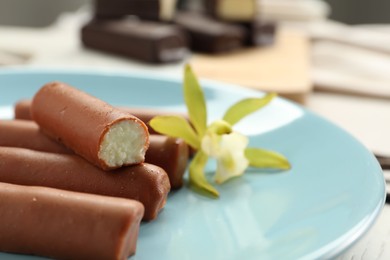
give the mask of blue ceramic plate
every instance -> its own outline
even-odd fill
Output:
[[[217,200],[209,199],[193,193],[186,187],[170,194],[166,207],[156,221],[142,224],[135,259],[167,259],[171,260],[200,259],[304,259],[330,258],[336,256],[352,244],[369,229],[380,212],[384,202],[385,190],[381,168],[371,153],[350,135],[327,121],[288,101],[278,98],[267,107],[250,116],[238,124],[236,130],[250,136],[250,145],[274,150],[286,155],[292,165],[292,169],[284,172],[275,172],[253,169],[248,170],[242,178],[235,179],[219,187],[221,197]],[[185,111],[180,80],[142,75],[60,71],[4,70],[0,73],[0,114],[2,118],[12,117],[12,105],[21,98],[30,98],[44,83],[55,80],[66,82],[115,105],[125,106],[152,107],[163,110]],[[262,96],[259,92],[219,83],[203,82],[210,120],[221,117],[228,106],[245,97]],[[2,253],[0,259],[30,259],[31,257]],[[216,165],[209,163],[207,171],[212,171]]]

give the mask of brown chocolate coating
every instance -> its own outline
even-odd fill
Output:
[[[117,107],[120,109],[133,115],[143,121],[147,126],[150,134],[159,134],[153,130],[150,126],[148,122],[155,116],[174,115],[182,116],[189,120],[187,115],[183,113],[164,111],[159,110],[150,108],[143,108],[123,107]],[[31,114],[30,109],[31,111],[31,100],[19,100],[15,105],[14,111],[15,115],[15,119],[32,120]]]
[[[90,48],[150,63],[164,63],[180,61],[188,55],[188,44],[187,36],[184,31],[177,26],[173,25],[147,21],[129,20],[109,20],[105,21],[99,20],[94,20],[85,25],[81,31],[81,39],[84,46]]]
[[[144,155],[149,144],[147,127],[141,120],[130,114],[113,107],[105,102],[89,95],[64,83],[56,82],[45,84],[35,95],[31,105],[31,111],[32,117],[38,124],[44,133],[60,142],[93,164],[105,170],[109,170],[117,168],[121,166],[112,166],[98,156],[104,136],[114,124],[125,121],[133,122],[139,125],[143,130],[143,135],[138,137],[143,139],[143,147],[139,153]],[[143,162],[140,158],[135,164]]]
[[[38,125],[34,122],[29,120],[0,120],[0,146],[13,147],[26,148],[44,152],[59,153],[72,154],[73,152],[64,146],[48,137],[41,132]]]
[[[183,184],[183,176],[185,172],[188,162],[189,154],[189,148],[187,144],[181,139],[173,138],[165,136],[159,135],[151,135],[150,137],[151,145],[147,151],[145,160],[149,163],[157,165],[163,168],[168,174],[172,190],[180,188]]]
[[[265,46],[272,45],[275,41],[277,31],[277,27],[276,23],[268,21],[264,21],[260,19],[256,19],[250,22],[238,23],[243,26],[247,29],[245,44],[248,46]]]
[[[144,220],[152,220],[156,218],[160,210],[164,207],[170,187],[168,176],[164,170],[157,166],[149,164],[143,164],[121,168],[110,172],[106,172],[92,165],[77,155],[71,155],[48,153],[19,148],[0,147],[0,182],[31,186],[42,186],[80,192],[124,198],[136,200],[142,203],[145,208]]]
[[[191,40],[191,49],[198,52],[217,53],[227,52],[238,49],[243,46],[245,34],[245,30],[243,27],[236,25],[222,22],[211,18],[201,14],[189,12],[181,12],[176,14],[174,22],[189,33]]]
[[[25,99],[23,100],[21,100],[16,103],[14,109],[14,118],[17,119],[28,120],[32,120],[31,113],[31,100]]]
[[[4,183],[0,183],[0,251],[15,253],[39,255],[59,259],[112,259],[125,260],[135,252],[140,223],[144,210],[142,205],[138,201],[82,193],[72,192],[42,187],[29,187]]]
[[[176,189],[181,187],[183,183],[183,176],[185,172],[189,156],[188,146],[183,140],[160,135],[150,135],[150,144],[149,148],[146,152],[145,158],[145,162],[159,166],[167,172],[172,189]],[[33,121],[21,120],[2,120],[0,123],[0,146],[25,148],[45,152],[67,154],[73,154],[73,151],[66,148],[61,144],[52,140],[41,132],[37,124]]]
[[[95,0],[94,10],[97,18],[107,18],[114,19],[121,18],[128,15],[134,15],[144,19],[151,20],[158,20],[160,13],[160,0]]]

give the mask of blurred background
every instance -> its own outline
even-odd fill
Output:
[[[92,3],[93,0],[36,0],[32,1],[16,0],[0,0],[0,24],[5,25],[31,26],[35,27],[48,26],[55,20],[60,13],[65,12],[74,11],[81,7]],[[390,17],[389,13],[390,7],[390,1],[386,0],[373,0],[369,1],[363,0],[326,0],[332,10],[329,17],[332,19],[350,24],[369,23],[390,23]],[[300,0],[289,0],[292,2]]]

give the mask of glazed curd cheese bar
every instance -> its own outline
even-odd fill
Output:
[[[158,134],[148,124],[151,119],[156,116],[161,116],[172,115],[181,116],[189,120],[187,115],[183,113],[173,112],[149,108],[124,107],[123,107],[117,107],[125,112],[127,112],[133,115],[141,120],[148,126],[148,130],[150,134]],[[31,100],[25,99],[17,102],[14,107],[14,118],[24,120],[32,120],[31,113]]]
[[[160,20],[167,21],[171,20],[175,13],[176,5],[177,0],[95,0],[94,10],[96,18],[101,19],[116,19],[131,15],[136,16],[142,19],[153,20]]]
[[[43,187],[29,187],[4,183],[0,183],[0,251],[12,253],[38,255],[58,259],[85,259],[124,260],[135,253],[140,223],[145,208],[138,201],[61,190]]]
[[[160,135],[150,135],[150,144],[149,148],[146,152],[145,158],[145,162],[156,165],[162,168],[167,172],[172,189],[180,188],[183,184],[183,176],[188,162],[189,154],[189,150],[188,146],[183,140]],[[25,148],[45,152],[65,154],[73,154],[73,152],[57,142],[49,138],[40,131],[38,126],[35,122],[26,120],[0,120],[0,146]]]
[[[55,153],[66,154],[73,154],[73,151],[67,148],[63,145],[59,143],[45,135],[40,131],[39,126],[35,122],[26,120],[0,120],[0,146],[25,148],[39,151]]]
[[[26,120],[32,120],[31,111],[31,100],[27,99],[22,99],[15,103],[14,108],[14,117],[15,119]]]
[[[226,23],[225,23],[198,13],[181,11],[183,12],[178,12],[174,19],[174,22],[188,32],[191,38],[191,49],[198,52],[215,53],[220,53],[232,51],[243,47],[246,30],[240,26]]]
[[[164,207],[170,188],[169,179],[165,171],[160,167],[146,163],[122,168],[109,172],[101,170],[77,155],[60,154],[41,152],[28,149],[11,147],[0,147],[0,182],[4,182],[13,184],[31,186],[42,186],[72,191],[88,193],[136,200],[142,203],[145,208],[145,213],[143,219],[147,221],[155,219],[160,211]]]
[[[186,33],[177,26],[170,24],[166,24],[155,22],[128,19],[122,20],[92,20],[81,28],[81,38],[82,42],[85,47],[118,55],[136,59],[146,62],[153,63],[161,63],[176,62],[181,60],[187,56],[189,51],[187,46],[188,39]]]
[[[111,170],[124,166],[138,164],[143,162],[146,151],[149,145],[149,134],[146,125],[139,119],[132,115],[114,107],[88,94],[61,82],[53,82],[45,85],[36,93],[32,101],[31,108],[31,114],[34,121],[37,122],[43,132],[52,138],[62,143],[67,147],[93,164],[104,170]]]
[[[151,145],[146,154],[145,160],[149,163],[157,165],[161,167],[167,172],[172,189],[177,189],[183,186],[183,178],[188,162],[190,150],[188,145],[181,139],[168,137],[161,135],[151,135],[150,138]]]
[[[240,23],[240,25],[241,25],[247,29],[247,33],[245,42],[247,46],[268,46],[274,44],[277,32],[277,27],[275,23],[268,21],[264,21],[260,19],[254,19],[253,21]]]

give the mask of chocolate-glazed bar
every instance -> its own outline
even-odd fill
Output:
[[[135,253],[140,222],[144,211],[143,206],[138,201],[103,196],[80,193],[41,187],[29,187],[10,184],[0,183],[0,251],[13,253],[38,255],[58,259],[111,259],[124,260]]]
[[[156,165],[165,170],[168,175],[172,190],[182,187],[183,182],[183,176],[188,162],[189,156],[188,146],[183,140],[160,135],[150,135],[150,148],[146,151],[145,162]],[[40,131],[38,126],[34,121],[20,120],[0,120],[0,146],[25,148],[39,151],[55,153],[69,154],[73,154],[72,150],[67,149],[62,145],[49,138]]]
[[[173,138],[161,135],[151,135],[150,138],[152,145],[147,151],[145,160],[149,163],[157,165],[163,168],[167,172],[170,182],[172,189],[176,189],[180,188],[183,184],[183,176],[186,169],[188,163],[189,153],[189,148],[187,144],[181,139]]]
[[[138,164],[143,162],[145,153],[149,145],[149,137],[147,126],[139,119],[134,116],[119,109],[115,108],[104,102],[64,83],[56,82],[45,84],[34,96],[31,107],[32,118],[37,122],[43,132],[52,138],[62,143],[67,147],[83,157],[90,162],[104,170],[109,170],[128,165]]]
[[[187,115],[183,113],[173,112],[149,108],[122,107],[118,108],[133,115],[141,120],[148,126],[148,130],[150,134],[159,134],[150,127],[148,123],[153,117],[158,116],[175,115],[184,117],[189,120]],[[14,118],[17,119],[28,120],[32,120],[30,111],[31,107],[31,100],[21,100],[16,103],[14,109]]]
[[[206,9],[209,14],[219,19],[230,21],[252,21],[256,17],[257,13],[257,0],[204,0]]]
[[[19,100],[19,101],[15,103],[14,110],[14,118],[17,119],[28,120],[32,120],[31,113],[31,100],[27,99],[22,99],[24,100]]]
[[[106,172],[92,165],[77,155],[58,154],[41,152],[22,148],[4,147],[0,147],[0,182],[4,182],[14,184],[32,186],[42,186],[72,191],[137,200],[143,204],[145,208],[144,220],[152,220],[156,218],[159,212],[165,205],[168,193],[170,189],[169,179],[165,171],[160,167],[146,163],[138,165],[120,168],[111,172]]]
[[[219,53],[231,51],[243,47],[246,30],[238,25],[230,24],[219,21],[198,13],[190,12],[178,12],[174,20],[175,23],[183,28],[189,33],[191,40],[191,49],[198,52]]]
[[[171,20],[175,12],[177,0],[95,0],[94,5],[94,9],[96,18],[101,19],[116,19],[121,18],[125,16],[132,15],[137,16],[142,19],[151,20],[160,20],[167,21]]]
[[[188,55],[188,42],[187,37],[184,31],[174,25],[154,22],[141,21],[132,19],[125,19],[123,20],[91,21],[82,28],[81,33],[81,38],[85,47],[94,49],[150,63],[164,63],[180,61]]]
[[[0,120],[0,146],[25,148],[39,151],[55,153],[66,154],[73,154],[73,151],[69,149],[57,142],[43,134],[40,130],[38,125],[34,122],[29,120]]]
[[[263,46],[272,45],[275,41],[277,29],[276,23],[268,21],[264,21],[260,19],[256,19],[252,21],[244,23],[239,23],[247,29],[245,44],[249,46]]]
[[[97,18],[120,18],[127,15],[134,15],[146,19],[158,20],[160,15],[160,0],[94,0],[94,8],[95,14]]]

